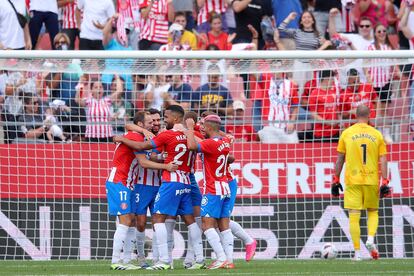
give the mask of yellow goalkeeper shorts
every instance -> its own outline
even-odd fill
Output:
[[[344,208],[349,209],[361,210],[370,208],[375,209],[379,209],[379,189],[378,185],[346,185],[344,196]]]

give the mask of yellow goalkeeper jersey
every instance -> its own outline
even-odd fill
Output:
[[[386,146],[382,134],[372,126],[362,123],[357,123],[348,128],[341,134],[338,145],[337,151],[345,154],[345,160],[346,164],[345,169],[345,184],[350,185],[378,185],[379,181],[379,157],[387,153]]]

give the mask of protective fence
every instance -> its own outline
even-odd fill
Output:
[[[377,236],[380,256],[386,258],[414,257],[413,239],[414,229],[413,194],[414,151],[410,126],[414,125],[414,87],[411,54],[402,51],[336,52],[233,52],[163,53],[77,52],[46,52],[0,53],[0,94],[4,100],[0,110],[4,144],[0,144],[0,249],[0,259],[98,259],[111,257],[115,218],[108,215],[105,182],[110,172],[115,145],[111,143],[113,135],[122,135],[136,113],[141,110],[162,111],[169,105],[178,104],[202,117],[208,112],[215,112],[224,120],[222,130],[234,136],[233,154],[237,160],[231,165],[239,183],[238,196],[233,216],[258,243],[257,258],[318,258],[324,242],[333,242],[341,257],[350,257],[352,250],[347,213],[343,206],[343,198],[331,198],[330,190],[338,140],[341,131],[354,123],[356,107],[363,104],[371,108],[370,124],[381,130],[387,145],[392,196],[380,201],[380,224]],[[175,232],[174,258],[184,256],[187,233],[186,225],[179,223]],[[244,244],[235,240],[235,258],[244,257]],[[150,258],[152,231],[148,222],[146,250]],[[203,174],[199,163],[196,178],[202,186]],[[366,223],[362,218],[362,241],[366,240]],[[361,242],[363,256],[370,255]],[[207,257],[212,251],[205,242]]]

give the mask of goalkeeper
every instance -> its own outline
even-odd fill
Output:
[[[374,239],[378,226],[378,220],[379,196],[384,197],[390,195],[390,189],[388,185],[387,172],[386,147],[382,134],[377,130],[368,124],[370,112],[370,109],[364,105],[359,105],[356,111],[357,123],[351,126],[344,131],[340,137],[337,150],[338,156],[335,167],[335,173],[331,190],[332,196],[339,197],[339,190],[343,191],[342,185],[340,184],[339,179],[344,163],[346,161],[345,180],[346,187],[344,195],[344,207],[349,210],[349,218],[350,230],[355,252],[354,260],[361,260],[360,247],[360,222],[361,210],[367,209],[368,222],[367,220],[368,235],[366,246],[369,251],[373,259],[378,259],[379,255]],[[380,189],[378,189],[379,176],[378,167],[379,161],[381,164],[382,183]]]

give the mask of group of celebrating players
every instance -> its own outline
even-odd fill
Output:
[[[134,118],[134,123],[126,126],[128,131],[125,135],[113,137],[117,145],[115,150],[112,169],[106,183],[109,214],[117,216],[118,222],[114,237],[111,269],[116,270],[148,269],[157,270],[173,269],[172,251],[174,246],[173,233],[177,216],[180,216],[188,228],[188,243],[184,266],[188,269],[202,269],[207,268],[205,263],[202,236],[204,234],[216,256],[216,260],[210,264],[209,269],[234,268],[233,257],[234,236],[240,238],[246,245],[246,261],[250,261],[254,256],[257,242],[248,235],[238,223],[229,219],[235,203],[237,191],[237,182],[230,169],[230,165],[235,159],[230,153],[232,138],[221,131],[221,118],[213,113],[205,113],[197,124],[197,114],[191,111],[186,113],[180,105],[171,105],[164,112],[165,129],[161,129],[160,111],[138,112]],[[145,228],[148,209],[151,215],[151,220],[154,232],[152,242],[153,266],[146,264],[145,252]],[[194,174],[197,156],[200,156],[203,169],[204,179],[201,193]],[[136,244],[138,265],[131,264],[133,244]]]

